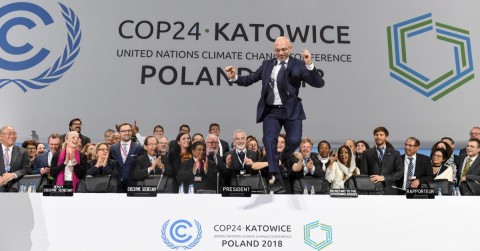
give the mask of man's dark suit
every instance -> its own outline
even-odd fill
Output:
[[[428,181],[430,181],[434,179],[433,174],[433,169],[431,160],[428,156],[421,154],[417,153],[416,155],[414,176],[419,180],[420,184],[424,184]],[[404,178],[403,178],[397,183],[397,187],[403,187]],[[403,163],[405,164],[405,154],[401,156],[402,158]],[[403,168],[408,169],[408,165]]]
[[[398,193],[397,189],[391,187],[392,185],[396,185],[397,182],[403,178],[404,169],[402,159],[399,152],[393,149],[387,148],[385,150],[382,163],[378,158],[377,153],[376,147],[374,147],[364,151],[362,154],[361,174],[374,175],[382,175],[385,179],[382,183],[384,190],[384,194],[389,195],[397,195]]]
[[[119,184],[121,186],[119,191],[125,191],[127,186],[135,186],[136,182],[133,178],[132,173],[134,169],[135,165],[135,159],[144,153],[144,150],[142,146],[138,144],[131,141],[129,151],[125,162],[123,162],[122,156],[121,143],[123,142],[118,142],[110,147],[110,154],[111,158],[115,159],[120,167],[118,180],[121,181]]]
[[[302,178],[306,176],[309,176],[315,178],[325,178],[325,172],[323,169],[323,164],[318,158],[318,154],[313,152],[310,154],[310,158],[313,162],[313,166],[315,167],[313,174],[309,172],[305,174],[304,175],[305,169],[304,171],[305,168],[302,164],[302,168],[300,171],[296,172],[292,171],[293,164],[297,163],[299,160],[294,156],[290,159],[289,164],[289,170],[291,170],[291,174],[290,175],[292,179],[297,179]]]
[[[221,139],[220,140],[219,138],[222,149],[222,154],[220,155],[225,156],[226,153],[230,151],[229,143]]]
[[[284,72],[283,83],[278,83],[278,90],[283,106],[281,109],[273,109],[267,106],[267,97],[271,87],[270,82],[273,68],[277,63],[276,59],[265,60],[259,68],[254,72],[246,76],[239,76],[235,82],[240,86],[248,86],[262,79],[262,86],[260,99],[258,103],[256,119],[257,123],[263,122],[263,143],[266,147],[269,165],[269,169],[271,173],[279,173],[278,163],[279,157],[276,147],[278,136],[283,125],[285,129],[287,137],[286,142],[286,147],[283,153],[285,163],[293,152],[299,145],[302,133],[302,122],[306,117],[300,98],[298,96],[302,81],[306,82],[310,85],[317,88],[323,87],[324,81],[319,73],[316,69],[308,70],[305,65],[304,61],[289,56],[287,67]]]
[[[177,179],[178,183],[184,183],[184,189],[186,189],[190,184],[194,184],[195,191],[200,190],[198,189],[215,190],[216,192],[217,186],[217,175],[218,171],[216,166],[214,162],[208,160],[208,170],[206,174],[203,168],[197,175],[193,173],[193,165],[196,164],[193,158],[192,158],[182,163],[181,167],[177,174]],[[195,181],[195,176],[199,176],[202,180],[199,182]]]
[[[219,153],[213,154],[215,153],[209,153],[211,154],[207,154],[207,159],[215,163],[217,167],[217,169],[220,175],[219,186],[219,192],[223,186],[227,186],[230,185],[229,181],[230,177],[230,173],[226,166],[225,161],[220,155]]]
[[[46,166],[50,166],[48,163],[48,156],[50,152],[51,151],[47,151],[47,152],[41,154],[35,157],[34,161],[33,166],[32,174],[40,174],[40,169]]]
[[[474,180],[480,183],[480,156],[477,155],[477,158],[471,164],[466,174],[466,178],[469,180]],[[464,155],[460,163],[462,164],[458,167],[457,176],[457,180],[460,181],[461,175],[463,171],[464,167],[464,162],[467,157],[468,156]]]
[[[238,175],[240,174],[240,170],[245,170],[245,174],[252,174],[253,170],[251,165],[244,165],[242,169],[242,164],[236,150],[231,150],[233,151],[228,152],[224,155],[225,159],[228,155],[231,155],[231,162],[229,170],[231,175]],[[250,150],[246,150],[246,157],[250,159],[254,162],[258,161],[257,160],[257,156],[255,152]]]
[[[11,152],[10,169],[9,173],[14,173],[17,175],[17,179],[13,179],[6,184],[0,188],[0,192],[8,192],[14,183],[18,181],[22,176],[27,175],[33,173],[30,164],[30,160],[26,149],[13,145]],[[2,144],[0,144],[0,176],[6,172],[5,168],[5,164],[3,154],[4,149]]]
[[[172,177],[173,173],[171,166],[168,163],[166,156],[165,155],[162,159],[162,163],[164,164],[165,170],[166,171],[164,171],[157,166],[155,168],[151,173],[148,173],[148,169],[152,164],[148,155],[149,154],[145,154],[140,156],[136,158],[135,168],[133,172],[133,179],[137,181],[141,181],[145,179],[150,175],[164,175],[164,178],[171,177]]]

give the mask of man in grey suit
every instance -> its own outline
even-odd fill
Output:
[[[14,128],[10,126],[5,126],[0,129],[1,152],[0,150],[0,192],[8,192],[13,184],[13,183],[18,181],[24,175],[31,174],[32,170],[31,170],[29,158],[28,154],[26,150],[20,147],[14,145],[17,138],[17,134]]]
[[[460,182],[464,182],[468,179],[480,182],[480,159],[478,157],[480,150],[480,139],[473,138],[467,142],[466,151],[466,155],[464,155],[464,159],[460,160],[462,164],[457,173],[457,178]]]
[[[370,180],[376,183],[381,182],[385,195],[398,195],[398,189],[393,188],[392,185],[395,185],[398,181],[402,180],[404,171],[403,162],[399,152],[394,149],[387,148],[387,141],[389,134],[388,130],[384,127],[377,127],[373,133],[376,146],[366,150],[362,153],[361,174],[365,174],[370,175]]]

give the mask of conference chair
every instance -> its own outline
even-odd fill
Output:
[[[235,175],[231,177],[230,182],[231,186],[249,186],[251,187],[251,191],[252,193],[261,194],[266,194],[267,192],[266,182],[264,178],[259,174],[251,174],[249,175]]]
[[[435,195],[439,194],[438,193],[438,189],[441,188],[442,195],[452,195],[453,192],[452,189],[454,186],[454,184],[450,182],[446,179],[438,179],[436,180],[431,180],[426,182],[428,188],[432,188],[435,189]]]
[[[361,195],[379,195],[384,194],[384,190],[382,186],[381,182],[375,183],[371,181],[369,176],[367,175],[355,175],[346,180],[344,184],[346,189],[356,189],[358,194]]]
[[[117,180],[109,175],[100,175],[94,176],[88,175],[83,179],[81,180],[77,187],[77,188],[76,192],[81,193],[113,193],[117,192]]]
[[[306,186],[309,193],[311,193],[311,188],[313,185],[315,193],[316,194],[329,194],[330,187],[330,183],[326,180],[323,178],[317,178],[306,176],[306,177],[295,179],[293,182],[293,193],[296,194],[303,194],[305,186]]]
[[[165,175],[150,175],[146,179],[137,182],[137,186],[146,186],[157,187],[157,193],[175,193],[175,189],[174,180],[171,178]]]
[[[480,183],[475,180],[468,179],[459,183],[459,188],[462,195],[468,195],[466,196],[473,195],[480,195]],[[442,190],[443,192],[443,187]]]
[[[44,176],[40,174],[36,174],[32,175],[25,175],[15,182],[12,185],[10,192],[18,192],[20,184],[25,184],[28,189],[31,183],[34,183],[36,188],[36,192],[43,192],[43,186],[47,184],[47,178]]]

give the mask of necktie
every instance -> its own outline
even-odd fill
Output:
[[[4,171],[9,172],[10,170],[10,161],[9,152],[9,148],[7,148],[5,149],[4,160],[5,168],[6,170]]]
[[[406,188],[410,188],[411,186],[412,181],[411,178],[413,175],[413,158],[411,157],[408,158],[409,160],[407,174]]]
[[[122,153],[122,158],[123,162],[125,162],[127,158],[128,155],[127,150],[127,145],[126,143],[122,143],[122,149],[121,147]]]
[[[283,61],[279,64],[281,64],[281,67],[277,75],[277,87],[279,90],[280,93],[280,89],[284,86],[285,68],[285,62]]]
[[[470,158],[468,158],[465,166],[463,170],[461,175],[462,177],[466,176],[467,173],[471,165],[472,159]]]
[[[5,148],[5,155],[3,156],[5,161],[4,164],[5,162],[5,167],[10,166],[10,154],[7,153],[11,150],[9,148]]]
[[[382,161],[383,163],[383,148],[381,147],[377,147],[378,157],[381,163]]]
[[[241,163],[243,166],[245,155],[245,154],[242,150],[241,152],[238,152],[238,155]]]

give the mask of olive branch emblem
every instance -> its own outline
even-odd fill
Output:
[[[166,231],[170,220],[167,220],[162,226],[161,234],[163,242],[171,249],[179,250],[177,249],[182,248],[185,250],[190,249],[194,247],[200,242],[202,235],[202,229],[200,223],[194,219],[196,227],[197,231],[197,235],[193,242],[188,245],[184,246],[177,246],[170,242],[168,238],[167,239],[167,235]]]
[[[28,80],[22,79],[0,79],[0,89],[11,83],[16,84],[23,92],[27,92],[27,88],[34,89],[41,89],[58,80],[70,69],[79,53],[80,49],[81,34],[80,25],[80,21],[73,10],[60,3],[59,4],[62,10],[62,15],[65,20],[68,32],[67,39],[68,42],[64,49],[63,54],[55,61],[54,65],[43,72],[38,76]]]

